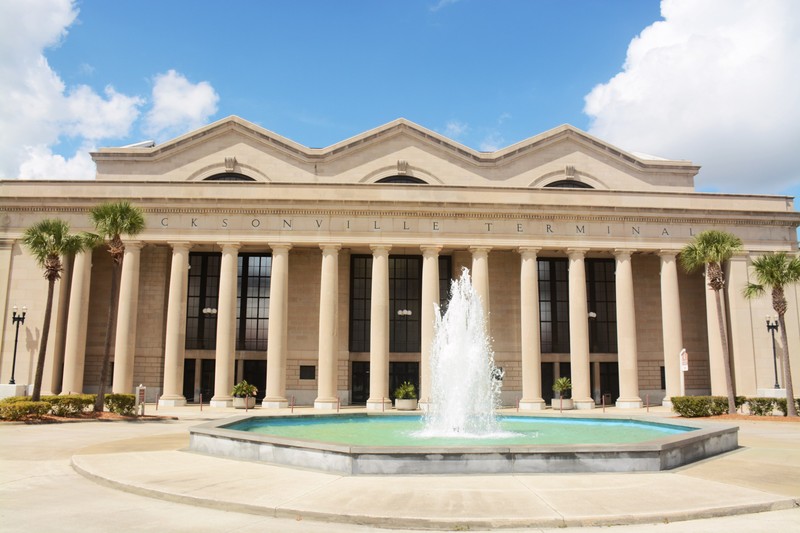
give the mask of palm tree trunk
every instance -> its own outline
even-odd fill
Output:
[[[46,353],[50,327],[55,281],[55,279],[48,279],[48,291],[44,319],[42,335],[40,344],[32,395],[31,401],[40,401]]]
[[[116,320],[116,303],[118,296],[119,274],[122,266],[117,262],[113,262],[112,271],[111,287],[107,317],[106,333],[104,347],[100,378],[100,382],[94,408],[94,412],[102,412],[104,408],[104,398],[107,385],[110,363],[112,331]]]
[[[722,351],[723,363],[728,401],[728,410],[729,414],[736,414],[735,398],[732,381],[729,351],[723,313],[722,310],[721,295],[719,290],[715,290],[715,299],[718,318],[719,330],[722,347]]]
[[[785,324],[784,314],[779,313],[778,318],[780,327],[783,350],[784,363],[783,367],[784,371],[784,386],[786,390],[787,408],[787,416],[792,417],[797,417],[798,415],[794,397],[789,355],[787,334]]]

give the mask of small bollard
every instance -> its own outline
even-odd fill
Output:
[[[200,410],[202,413],[203,407],[203,402],[202,393],[199,394],[199,400]]]
[[[337,396],[337,413],[339,413],[340,409],[340,400]]]
[[[646,405],[646,412],[649,413],[649,394],[646,395],[646,401],[645,399]]]
[[[291,397],[291,411],[290,411],[293,415],[294,410],[295,398],[293,394]]]
[[[605,413],[605,395],[601,395],[601,398],[602,412]]]

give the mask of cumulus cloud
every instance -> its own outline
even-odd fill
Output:
[[[87,86],[78,86],[67,90],[61,78],[53,71],[44,55],[45,49],[59,44],[66,37],[68,28],[78,16],[75,6],[70,0],[34,0],[26,2],[0,2],[0,92],[3,96],[0,102],[0,178],[91,178],[94,174],[94,166],[86,150],[87,142],[105,137],[126,135],[138,114],[142,99],[121,94],[109,86],[101,96]],[[84,146],[70,158],[54,154],[52,148],[63,138],[71,138]]]
[[[152,107],[145,119],[145,132],[159,139],[183,133],[201,126],[207,122],[210,116],[216,113],[219,97],[211,85],[205,81],[193,84],[182,75],[174,70],[169,70],[167,73],[156,75],[152,95],[153,100]]]
[[[442,134],[452,139],[458,139],[464,135],[469,130],[469,126],[465,123],[457,120],[451,120],[446,123],[444,130]]]
[[[627,150],[645,152],[677,159],[690,159],[703,167],[697,179],[697,187],[732,192],[777,192],[800,184],[800,175],[795,162],[800,132],[800,3],[794,0],[662,0],[661,13],[664,20],[652,24],[630,43],[622,70],[607,82],[596,86],[585,98],[585,112],[592,118],[589,132]]]

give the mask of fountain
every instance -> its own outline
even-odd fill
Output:
[[[472,286],[468,271],[464,268],[460,279],[453,282],[447,313],[437,315],[431,362],[431,397],[424,417],[364,413],[343,415],[245,416],[204,424],[190,430],[190,449],[201,453],[317,469],[351,475],[374,474],[528,473],[533,472],[619,472],[668,469],[737,448],[737,428],[696,424],[667,424],[629,419],[588,419],[521,416],[496,418],[500,386],[487,331],[482,301]]]
[[[424,418],[425,427],[421,434],[425,436],[479,436],[497,434],[499,427],[495,414],[499,404],[500,382],[492,377],[496,370],[493,353],[486,328],[486,321],[482,302],[471,283],[469,271],[464,267],[461,277],[451,284],[449,306],[443,315],[437,307],[434,339],[431,358],[431,390],[430,403]]]

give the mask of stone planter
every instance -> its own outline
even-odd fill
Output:
[[[551,403],[552,410],[570,410],[574,409],[573,399],[569,398],[564,398],[560,400],[554,397]]]
[[[255,407],[256,398],[251,396],[252,397],[233,397],[233,407],[239,409],[251,409]]]
[[[395,410],[416,410],[418,406],[418,399],[395,399]]]

